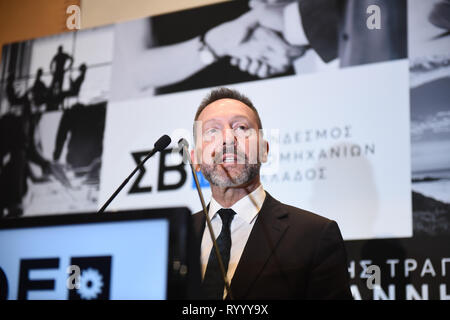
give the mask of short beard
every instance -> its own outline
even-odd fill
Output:
[[[244,167],[242,171],[238,176],[233,178],[227,173],[225,168],[221,168],[226,173],[220,173],[218,172],[220,164],[214,164],[210,165],[204,164],[200,165],[201,170],[205,178],[209,181],[211,185],[224,188],[225,187],[237,187],[245,184],[251,181],[257,177],[259,173],[261,164],[260,163],[254,164],[243,164]]]

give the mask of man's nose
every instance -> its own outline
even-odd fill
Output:
[[[232,128],[225,128],[223,131],[222,135],[223,139],[223,145],[234,145],[236,142],[236,138]]]

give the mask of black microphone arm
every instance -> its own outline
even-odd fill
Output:
[[[189,145],[186,139],[182,138],[178,141],[178,146],[183,152],[183,161],[189,162],[196,186],[206,220],[209,232],[218,261],[222,276],[229,298],[233,301],[233,296],[231,290],[226,274],[222,258],[217,244],[216,239],[208,213],[206,206],[200,186],[197,175],[196,175],[194,167],[190,158],[188,148]]]
[[[101,208],[98,212],[99,213],[103,213],[112,201],[118,194],[133,176],[144,164],[144,163],[156,153],[165,149],[171,142],[171,138],[167,135],[163,135],[155,142],[153,150],[151,150],[147,156],[141,161],[131,173],[122,183],[110,197]]]

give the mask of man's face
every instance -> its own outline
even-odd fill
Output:
[[[259,174],[260,164],[260,158],[265,162],[267,147],[262,148],[259,143],[266,144],[259,135],[257,119],[254,111],[238,100],[230,99],[220,99],[208,105],[200,114],[195,127],[196,133],[196,152],[193,160],[201,170],[206,179],[213,185],[221,187],[230,187],[243,185],[252,180]],[[263,150],[262,155],[258,158],[258,153]]]

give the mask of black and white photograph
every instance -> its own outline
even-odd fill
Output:
[[[248,1],[232,1],[115,24],[115,53],[112,76],[112,101],[143,97],[284,76],[290,76],[405,58],[407,54],[406,9],[406,0],[391,1],[387,0],[361,1],[308,0],[304,1],[284,0],[252,0]],[[369,5],[374,5],[383,13],[377,16],[380,28],[374,31],[367,24],[373,17],[365,11]]]
[[[416,59],[411,65],[411,134],[412,168],[413,212],[414,229],[416,233],[433,235],[450,234],[450,103],[450,93],[448,89],[450,85],[450,55],[442,56],[425,57],[421,59]]]
[[[408,0],[408,58],[413,61],[417,58],[429,57],[437,55],[447,55],[450,51],[449,37],[450,33],[450,0],[429,0],[425,1],[419,0]]]
[[[0,244],[0,300],[152,300],[176,316],[234,314],[240,310],[219,310],[212,301],[227,301],[227,307],[243,300],[264,301],[259,310],[277,320],[280,309],[290,315],[300,308],[277,307],[285,300],[450,300],[450,0],[240,0],[174,1],[118,0],[74,1],[36,0],[0,2]],[[250,303],[247,315],[259,308]],[[163,301],[176,300],[177,308]]]
[[[450,2],[441,0],[433,1],[410,0],[408,4],[409,29],[410,81],[412,172],[413,212],[414,235],[450,235],[450,93],[448,89],[450,85]]]
[[[2,62],[0,72],[0,128],[1,132],[0,151],[0,212],[3,217],[15,217],[76,212],[96,211],[97,205],[106,108],[109,95],[113,42],[112,26],[67,33],[5,45],[2,50]]]

